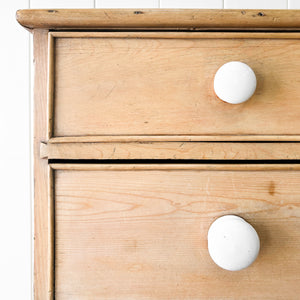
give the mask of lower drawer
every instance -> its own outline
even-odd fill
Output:
[[[300,170],[297,166],[243,165],[131,165],[54,165],[55,211],[55,299],[140,299],[296,299],[300,293]],[[234,272],[223,270],[212,261],[207,250],[207,233],[210,225],[216,218],[227,214],[235,214],[242,217],[254,226],[260,238],[261,249],[257,259],[251,266],[243,270]]]

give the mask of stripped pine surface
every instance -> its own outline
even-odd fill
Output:
[[[222,170],[208,171],[196,166],[182,170],[174,165],[165,170],[146,170],[141,167],[136,171],[132,165],[109,169],[98,165],[99,170],[94,170],[89,165],[85,165],[86,170],[65,170],[62,164],[55,172],[55,198],[56,222],[55,263],[56,295],[57,299],[215,299],[227,298],[234,299],[297,298],[299,294],[300,266],[300,170],[288,171],[289,167],[281,170],[266,171],[263,166],[256,170],[248,170],[241,167],[232,171],[229,165]],[[217,267],[210,258],[207,249],[207,230],[214,219],[225,214],[236,214],[248,220],[256,229],[261,239],[261,250],[258,258],[252,266],[239,272],[228,272]]]

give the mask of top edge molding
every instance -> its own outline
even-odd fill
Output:
[[[87,30],[88,29],[128,29],[143,30],[147,29],[156,30],[258,30],[286,30],[295,31],[300,30],[300,10],[280,10],[252,9],[248,10],[236,9],[233,10],[225,9],[124,9],[25,9],[16,11],[16,20],[23,26],[28,29],[68,30],[77,29]]]

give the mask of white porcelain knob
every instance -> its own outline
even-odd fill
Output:
[[[247,101],[254,94],[256,87],[256,77],[254,72],[247,64],[240,62],[236,61],[232,61],[225,64],[219,68],[215,75],[214,82],[214,89],[217,96],[222,100],[229,103],[234,104],[238,104]]]
[[[259,252],[260,246],[260,241],[257,233],[253,227],[250,224],[240,217],[232,215],[227,215],[219,218],[213,222],[208,231],[208,248],[210,256],[217,265],[224,269],[231,271],[237,271],[245,268],[251,265],[255,260]]]

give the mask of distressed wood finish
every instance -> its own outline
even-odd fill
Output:
[[[274,135],[261,135],[257,136],[253,135],[237,135],[233,136],[225,135],[202,135],[194,136],[190,135],[170,136],[150,135],[128,136],[124,135],[120,136],[104,136],[82,136],[60,137],[55,137],[50,139],[49,143],[53,144],[68,143],[83,143],[124,142],[157,142],[161,141],[170,142],[191,142],[204,141],[215,142],[222,141],[231,142],[238,141],[261,142],[265,141],[272,142],[300,142],[300,135],[286,135],[282,136]]]
[[[173,32],[158,32],[152,31],[148,32],[144,31],[140,32],[120,32],[116,31],[112,32],[101,32],[101,35],[99,32],[87,31],[89,32],[83,31],[73,32],[63,31],[58,32],[50,32],[50,37],[80,38],[100,38],[140,38],[169,39],[189,39],[193,38],[214,39],[245,39],[243,38],[252,39],[262,39],[260,38],[269,39],[299,39],[299,32],[247,32],[245,35],[245,32],[177,32],[179,31]]]
[[[300,134],[300,12],[275,10],[23,10],[17,12],[17,20],[34,34],[35,78],[34,108],[34,300],[69,299],[142,300],[211,299],[264,299],[269,298],[296,299],[300,293],[300,164],[270,164],[271,160],[299,160]],[[262,241],[261,252],[256,262],[249,268],[239,272],[227,272],[217,267],[209,257],[206,238],[208,228],[214,219],[225,214],[238,214],[254,225]],[[213,93],[213,76],[220,66],[230,60],[240,60],[253,67],[258,79],[257,91],[250,101],[234,106],[221,102]],[[49,164],[46,159],[126,159],[128,163],[94,164]],[[209,164],[209,159],[231,159],[236,161],[230,164]],[[157,163],[132,164],[129,159],[157,159]],[[266,164],[240,163],[236,160],[269,160]],[[162,164],[158,159],[182,159],[182,163]],[[203,160],[197,164],[184,163],[184,159]]]
[[[206,142],[139,142],[121,143],[105,142],[103,143],[51,143],[47,144],[41,143],[41,157],[51,159],[195,159],[212,160],[216,159],[235,160],[262,160],[287,159],[292,160],[300,159],[300,143],[238,143]]]
[[[65,163],[64,164],[58,163],[51,163],[50,165],[52,169],[57,170],[92,171],[90,170],[107,170],[105,171],[116,170],[144,171],[171,170],[189,170],[224,171],[280,171],[300,171],[300,164],[243,164],[216,164],[202,163],[188,164],[183,162],[180,164],[171,164],[159,163],[159,161],[155,164],[145,164],[131,164],[130,161],[126,164],[121,164],[117,163],[111,164],[104,163],[98,164],[87,164]]]
[[[287,30],[297,30],[300,26],[300,14],[299,10],[260,10],[256,9],[244,10],[219,10],[215,9],[211,10],[197,9],[114,9],[75,9],[69,10],[59,9],[43,10],[22,10],[18,11],[16,16],[19,23],[25,27],[29,28],[66,29],[101,29],[105,28],[124,29],[132,28],[137,29],[172,29],[176,30],[180,29],[184,30],[227,29],[247,30],[251,29],[260,30],[272,30],[276,29]]]
[[[47,82],[48,78],[47,74],[48,64],[48,49],[47,45],[48,37],[48,30],[34,30],[34,45],[35,72],[34,111],[34,298],[37,300],[49,300],[53,299],[54,277],[54,254],[53,217],[54,217],[52,188],[52,172],[46,160],[40,158],[40,142],[49,140],[48,129],[48,121]]]
[[[57,299],[197,299],[262,299],[273,298],[296,299],[300,292],[299,284],[300,274],[300,171],[294,171],[259,171],[247,171],[242,169],[234,171],[179,170],[175,168],[163,171],[154,170],[150,171],[111,170],[85,171],[63,170],[55,171],[56,227],[56,264],[56,295]],[[252,266],[240,272],[228,272],[217,267],[208,256],[206,235],[208,228],[214,219],[225,214],[236,214],[246,219],[256,228],[261,240],[261,250],[258,258]]]
[[[65,34],[55,33],[54,50],[55,54],[54,129],[54,137],[65,136],[110,135],[192,135],[196,136],[215,135],[239,136],[244,135],[300,135],[300,129],[300,83],[300,51],[299,34],[285,34],[285,38],[268,38],[268,34],[257,33],[251,40],[246,32],[243,39],[240,32],[236,39],[232,33],[211,34],[216,38],[209,37],[210,33],[179,34],[173,33],[69,33]],[[213,79],[218,68],[225,63],[233,60],[243,61],[252,67],[257,75],[258,85],[254,96],[247,102],[237,105],[228,104],[218,99],[213,90]]]

